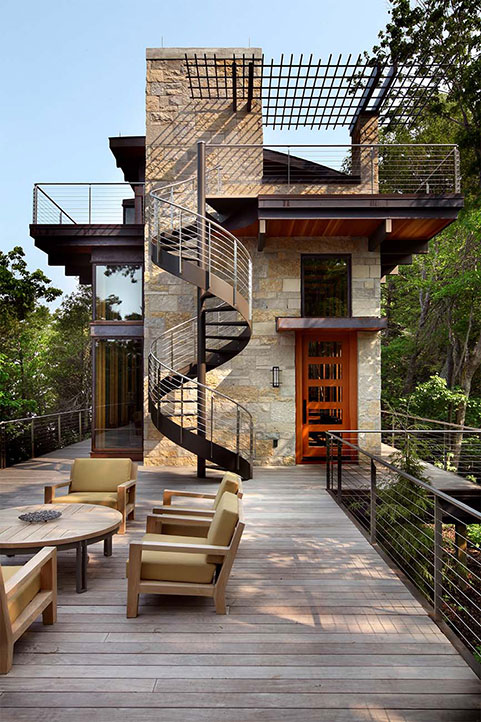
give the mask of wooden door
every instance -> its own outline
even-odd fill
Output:
[[[329,430],[352,429],[356,427],[357,408],[356,382],[357,370],[356,337],[354,333],[337,334],[308,332],[298,334],[296,354],[297,384],[296,461],[300,463],[319,462],[325,460],[326,449],[325,432]]]

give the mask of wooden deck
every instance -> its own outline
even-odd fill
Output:
[[[185,470],[143,470],[139,475],[139,506],[137,518],[126,537],[114,537],[114,556],[104,558],[101,544],[89,547],[88,592],[76,595],[74,552],[59,553],[59,614],[56,626],[45,627],[39,622],[17,643],[13,670],[0,680],[1,722],[128,722],[178,721],[241,722],[367,722],[480,722],[479,680],[414,598],[324,490],[319,467],[256,469],[255,479],[246,483],[245,506],[247,527],[228,588],[229,616],[216,616],[210,599],[144,597],[139,618],[130,621],[125,618],[126,583],[124,573],[128,542],[142,534],[146,512],[160,500],[165,485],[213,490],[213,481],[199,482]],[[86,445],[78,445],[0,472],[0,506],[42,501],[43,484],[65,478],[71,458],[87,453]],[[1,558],[7,564],[24,560]]]

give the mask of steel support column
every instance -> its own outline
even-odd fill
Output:
[[[197,377],[199,384],[197,402],[197,432],[200,437],[206,437],[206,405],[205,384],[206,380],[205,321],[204,300],[205,288],[198,288],[197,293]],[[205,185],[205,141],[199,141],[197,145],[197,211],[199,215],[198,224],[198,251],[199,265],[205,268],[206,248],[205,203],[206,190]],[[206,472],[205,459],[197,456],[197,478],[205,478]]]

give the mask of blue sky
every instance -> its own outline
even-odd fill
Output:
[[[24,247],[30,268],[42,268],[57,286],[68,292],[76,286],[75,279],[65,277],[61,267],[48,267],[45,254],[35,248],[28,233],[34,182],[118,181],[123,179],[108,148],[108,136],[144,134],[145,47],[166,46],[261,46],[267,57],[279,57],[282,52],[326,57],[331,52],[357,53],[371,48],[388,17],[388,0],[241,0],[175,0],[144,0],[140,3],[123,0],[26,0],[3,4],[2,13],[3,38],[0,46],[3,109],[0,115],[1,190],[0,249],[7,250],[16,244]],[[266,133],[265,140],[272,142],[347,142],[347,136],[318,131],[313,134],[280,136]]]

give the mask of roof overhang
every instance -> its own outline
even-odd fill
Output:
[[[276,317],[276,328],[277,332],[297,331],[304,331],[320,329],[325,330],[365,331],[370,332],[375,332],[387,327],[387,319],[376,317],[337,317],[323,318],[301,317]]]
[[[129,262],[141,263],[143,259],[144,237],[144,224],[30,224],[30,235],[34,238],[35,246],[47,254],[49,266],[65,266],[65,275],[70,276],[78,276],[81,284],[90,284],[92,279],[92,263]]]
[[[369,250],[381,252],[382,275],[388,273],[399,264],[410,263],[414,254],[428,252],[427,242],[455,220],[464,204],[463,196],[456,194],[437,195],[337,194],[309,195],[278,194],[255,197],[229,198],[213,197],[208,199],[209,204],[225,217],[224,227],[241,237],[258,237],[258,247],[260,251],[269,238],[304,237],[316,238],[327,237],[367,237],[369,241]]]
[[[116,160],[116,165],[124,172],[124,178],[126,182],[143,182],[145,179],[145,136],[122,136],[118,137],[109,137],[109,147]]]

